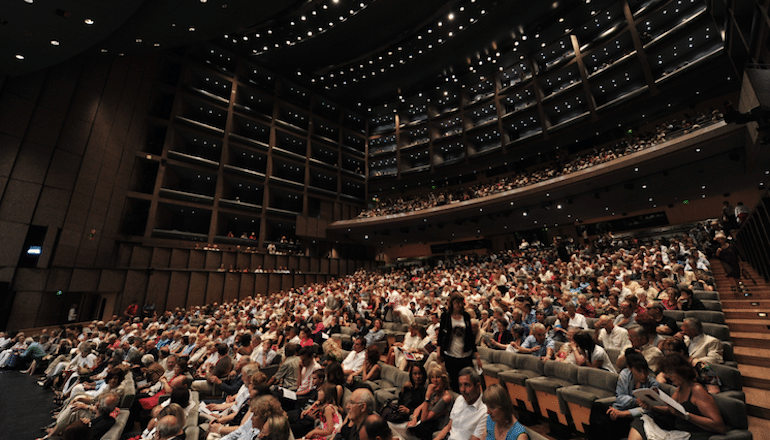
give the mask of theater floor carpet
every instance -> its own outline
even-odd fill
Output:
[[[5,370],[0,370],[0,439],[17,440],[33,440],[46,434],[39,428],[52,422],[50,411],[54,409],[53,394],[50,390],[44,390],[36,384],[36,378],[25,375],[17,371]]]

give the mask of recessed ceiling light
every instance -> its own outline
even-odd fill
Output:
[[[84,20],[84,22],[86,25],[90,25],[94,24],[94,20],[93,20],[89,18],[88,18]]]
[[[195,27],[189,27],[188,30],[189,32],[193,32],[195,31]]]
[[[33,0],[24,0],[26,3],[31,4],[35,1]]]
[[[52,46],[59,46],[60,44],[61,43],[57,40],[51,40],[50,43]]]
[[[19,60],[23,60],[26,58],[21,54],[17,54],[16,53],[15,58]]]

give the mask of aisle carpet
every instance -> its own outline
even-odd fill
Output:
[[[39,428],[52,422],[50,411],[54,409],[53,394],[50,390],[44,390],[36,384],[37,378],[22,374],[18,371],[0,370],[0,439],[31,440],[44,436],[46,434]]]

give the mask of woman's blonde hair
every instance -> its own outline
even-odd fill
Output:
[[[435,377],[442,379],[442,388],[447,389],[449,385],[449,376],[444,366],[436,363],[432,365],[429,369],[428,374],[428,378],[429,380]]]

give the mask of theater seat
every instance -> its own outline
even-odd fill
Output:
[[[695,317],[703,323],[725,324],[725,317],[723,312],[713,311],[710,310],[706,311],[685,311],[685,318],[690,317]]]
[[[702,304],[703,303],[707,310],[716,311],[722,311],[722,306],[720,301],[718,300],[702,300]]]
[[[753,439],[752,433],[748,431],[748,422],[745,402],[736,399],[719,395],[714,395],[715,401],[726,426],[727,430],[725,434],[720,434],[712,435],[708,440],[749,440]]]
[[[720,300],[719,295],[719,293],[715,291],[699,291],[693,290],[694,297],[702,301],[705,300]]]
[[[545,419],[569,426],[568,411],[563,411],[558,399],[557,392],[559,388],[578,384],[578,366],[571,364],[553,361],[548,360],[544,364],[543,377],[538,377],[530,379],[525,382],[527,388],[533,391],[536,398],[540,413]]]
[[[513,358],[515,369],[499,372],[498,377],[499,381],[506,386],[510,397],[515,406],[521,410],[529,411],[531,413],[536,413],[534,392],[531,392],[526,386],[526,381],[530,379],[543,376],[544,370],[544,363],[539,357],[528,354],[516,354]]]
[[[722,341],[730,341],[730,330],[728,326],[723,324],[716,324],[706,322],[702,323],[703,327],[703,333],[708,334]]]
[[[500,384],[499,374],[504,371],[508,371],[514,369],[515,365],[515,358],[516,354],[514,353],[501,350],[494,350],[495,352],[492,357],[492,362],[483,366],[483,373],[487,387],[493,384]]]
[[[618,374],[606,370],[589,367],[578,367],[578,385],[566,386],[557,389],[556,393],[559,399],[562,412],[570,414],[572,423],[579,432],[585,433],[589,424],[591,409],[594,402],[599,399],[606,400],[609,404],[614,403]]]
[[[720,396],[731,397],[745,402],[745,394],[742,389],[742,375],[738,369],[730,366],[716,364],[712,364],[710,367],[720,379],[722,383]]]

